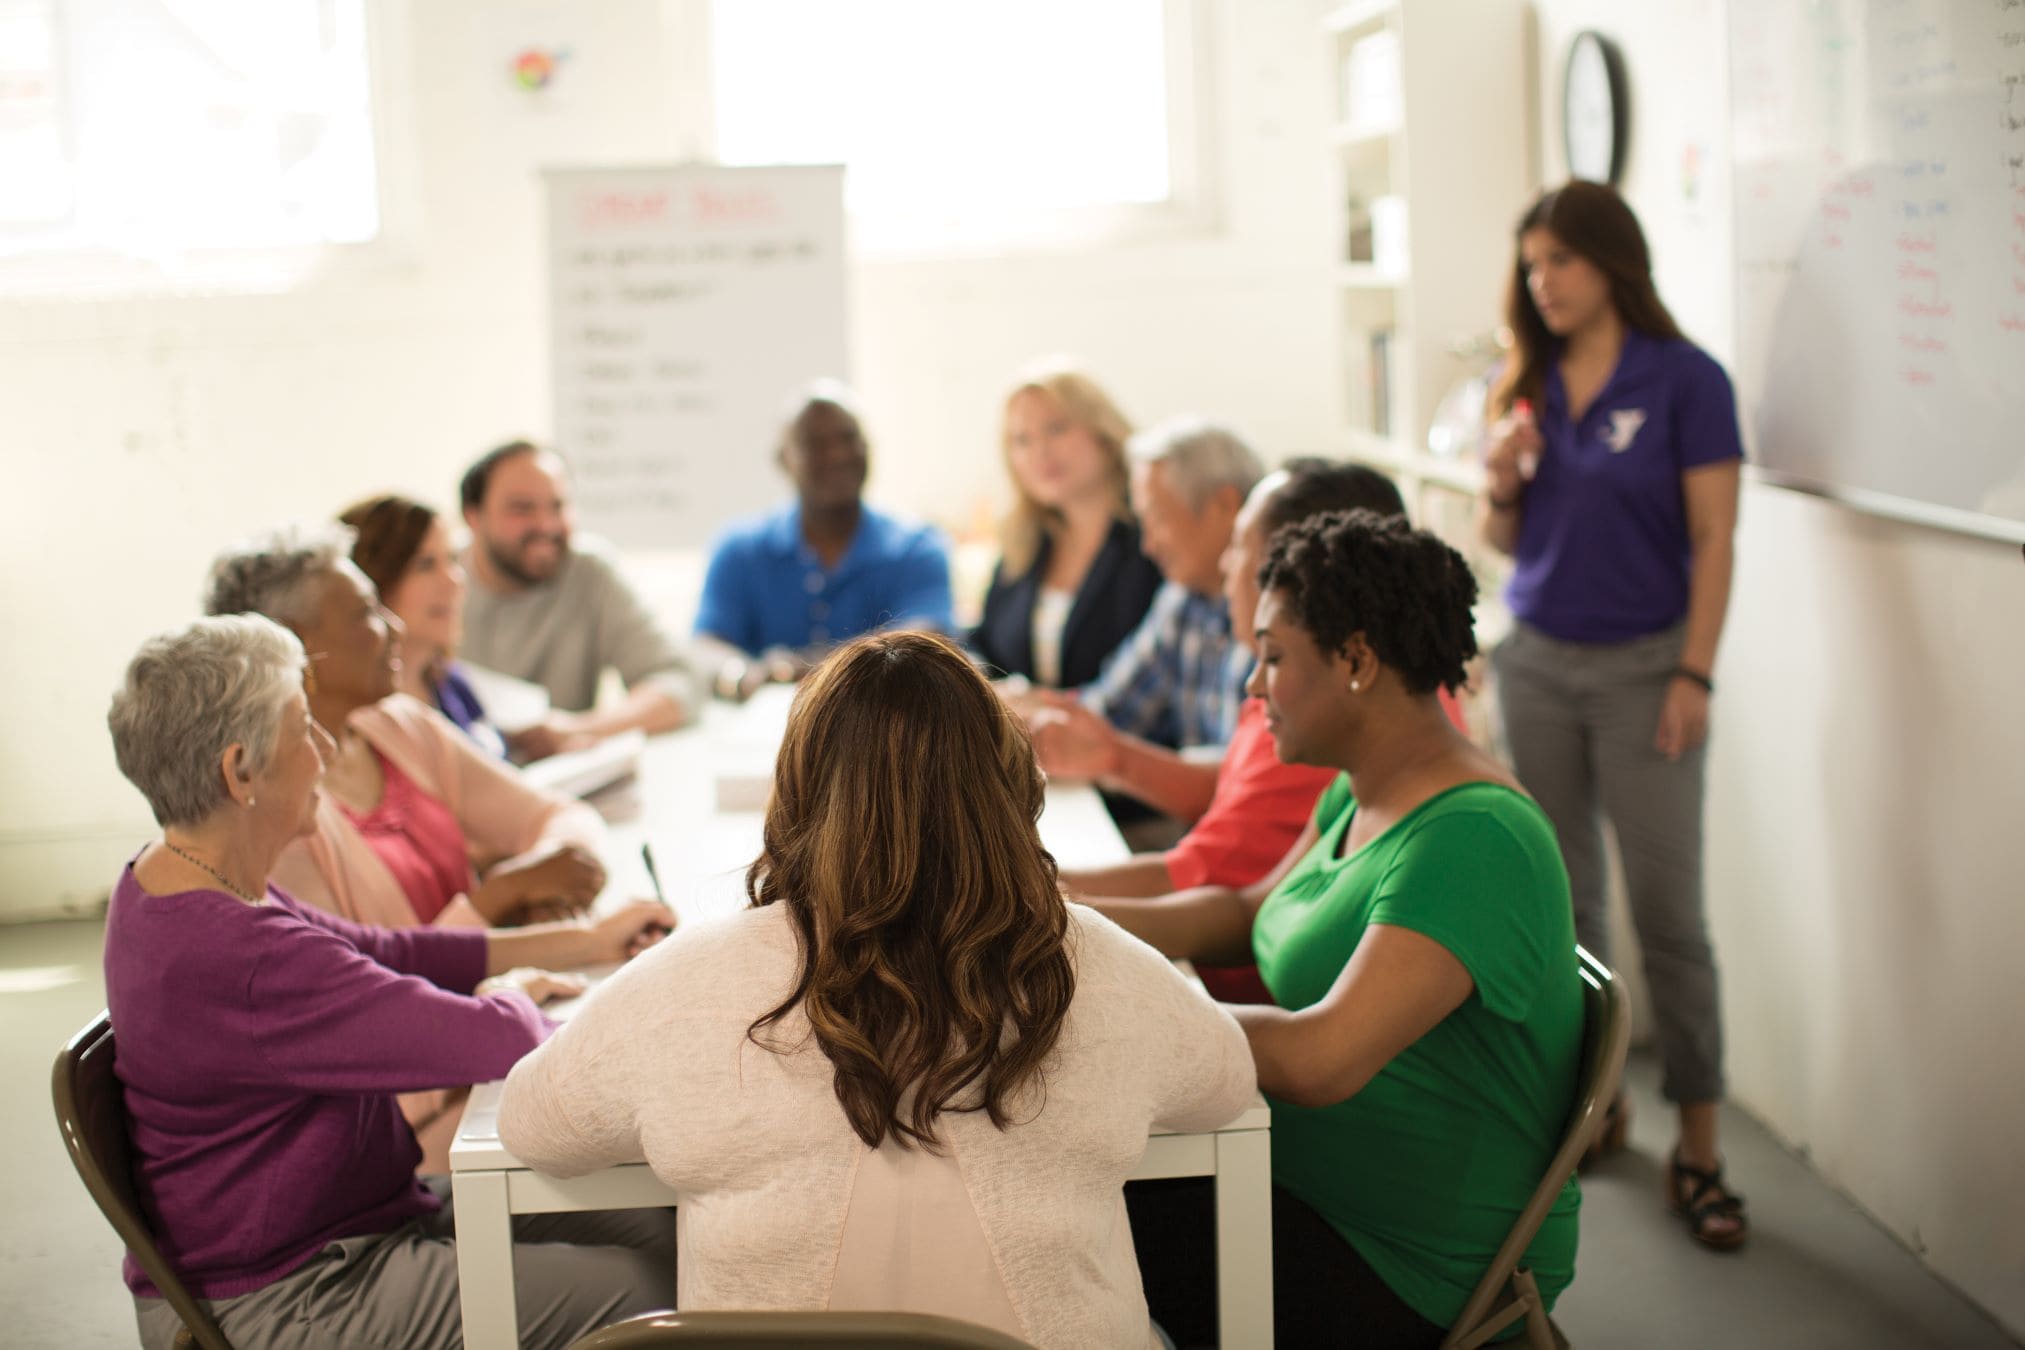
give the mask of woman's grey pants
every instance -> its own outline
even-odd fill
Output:
[[[1664,1068],[1663,1094],[1676,1104],[1715,1101],[1723,1096],[1722,1043],[1715,968],[1703,910],[1702,821],[1705,745],[1670,762],[1653,747],[1660,714],[1683,645],[1681,627],[1616,645],[1561,642],[1521,622],[1492,655],[1500,708],[1517,775],[1555,825],[1569,877],[1579,942],[1608,963],[1602,818],[1607,817],[1616,832],[1630,907],[1653,1005]]]
[[[410,1222],[390,1233],[334,1240],[303,1267],[252,1293],[208,1302],[208,1308],[233,1346],[298,1350],[459,1350],[463,1345],[452,1206],[447,1199],[447,1177],[424,1178],[447,1202],[439,1212]],[[513,1261],[520,1343],[524,1350],[563,1350],[596,1328],[637,1314],[675,1306],[675,1214],[666,1208],[515,1216]],[[181,1324],[163,1298],[135,1298],[143,1350],[167,1350]]]

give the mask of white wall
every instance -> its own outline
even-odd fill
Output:
[[[2016,819],[2024,754],[2025,576],[2015,547],[1888,522],[1776,488],[1749,486],[1744,504],[1735,595],[1719,670],[1709,793],[1710,908],[1722,968],[1733,1094],[1952,1282],[2018,1332],[2025,1328],[2025,1167],[2018,1161],[2025,1111],[2017,1038],[2025,1025],[2025,982],[2015,964],[2025,942],[2025,836]],[[1566,173],[1559,140],[1561,63],[1574,32],[1594,26],[1622,45],[1632,90],[1632,150],[1624,187],[1651,236],[1662,292],[1687,330],[1726,361],[1732,359],[1725,7],[1716,0],[1660,0],[1632,7],[1603,0],[1539,0],[1543,157],[1550,178]],[[1710,169],[1699,203],[1682,193],[1684,151],[1698,144]]]
[[[0,916],[24,917],[93,904],[149,826],[143,804],[115,772],[102,723],[107,695],[141,637],[193,615],[207,559],[224,540],[281,520],[322,515],[365,493],[394,487],[448,505],[462,464],[487,445],[549,426],[536,169],[543,164],[669,161],[708,146],[708,100],[699,93],[702,0],[602,0],[595,6],[494,6],[479,0],[384,1],[393,16],[390,129],[413,168],[414,199],[393,202],[402,227],[373,263],[278,296],[0,304],[0,445],[27,494],[0,540],[0,585],[11,655],[0,675]],[[1234,419],[1274,455],[1338,445],[1329,423],[1330,326],[1323,163],[1324,62],[1309,0],[1208,0],[1209,119],[1220,221],[1195,239],[1066,255],[862,265],[852,275],[854,359],[876,443],[874,494],[960,529],[1003,491],[994,433],[1003,381],[1030,356],[1063,349],[1082,355],[1138,420],[1198,409]],[[501,67],[517,43],[562,34],[572,51],[550,95],[533,99],[506,85]],[[1073,96],[1038,73],[1036,97]]]
[[[981,492],[1003,500],[996,436],[1005,383],[1016,368],[1037,355],[1064,350],[1082,358],[1137,423],[1191,410],[1230,419],[1274,457],[1343,444],[1332,423],[1333,299],[1329,277],[1325,59],[1312,0],[1219,0],[1198,7],[1208,21],[1202,39],[1211,55],[1207,126],[1218,222],[1195,239],[1015,258],[878,264],[860,267],[854,277],[854,353],[877,442],[876,489],[966,525]],[[1041,97],[1075,97],[1072,91],[1042,89]]]

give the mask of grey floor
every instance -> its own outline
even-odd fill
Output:
[[[1602,1165],[1586,1179],[1579,1278],[1557,1308],[1556,1319],[1576,1346],[1665,1348],[1928,1347],[1975,1350],[2018,1344],[1738,1111],[1724,1122],[1731,1171],[1749,1197],[1755,1228],[1749,1248],[1724,1256],[1695,1248],[1660,1202],[1660,1161],[1670,1140],[1650,1064],[1635,1060],[1630,1074],[1635,1108],[1632,1151]],[[0,1347],[127,1347],[135,1344],[129,1301],[117,1277],[120,1248],[69,1167],[55,1129],[46,1084],[55,1049],[102,1006],[97,924],[76,922],[0,928],[0,1050],[7,1079],[13,1082],[0,1139]]]

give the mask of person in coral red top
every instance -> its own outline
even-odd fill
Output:
[[[1266,874],[1282,857],[1306,824],[1332,773],[1322,768],[1280,762],[1264,723],[1263,701],[1252,697],[1242,707],[1236,731],[1219,762],[1201,763],[1117,732],[1095,715],[1069,708],[1039,715],[1034,733],[1043,764],[1052,773],[1095,778],[1106,786],[1140,796],[1195,822],[1176,847],[1105,868],[1063,871],[1063,881],[1073,892],[1112,899],[1158,896],[1203,886],[1245,887]],[[1287,525],[1332,510],[1366,509],[1388,516],[1403,516],[1404,503],[1391,480],[1364,466],[1300,457],[1263,479],[1252,491],[1237,521],[1224,561],[1225,591],[1235,634],[1250,645],[1258,598],[1257,573],[1271,536]],[[1202,979],[1216,997],[1227,1002],[1271,1002],[1253,966],[1202,968]],[[1461,724],[1452,697],[1443,704]]]
[[[605,872],[597,854],[606,836],[595,810],[570,798],[532,787],[510,766],[480,751],[442,715],[395,689],[404,656],[403,626],[381,603],[375,586],[350,559],[352,531],[336,525],[267,534],[225,551],[214,563],[205,605],[211,614],[260,613],[294,630],[312,654],[309,694],[312,711],[338,742],[314,832],[284,854],[282,881],[301,899],[354,921],[401,927],[419,923],[472,926],[520,924],[556,909],[581,910],[602,890]]]
[[[573,925],[530,922],[580,911],[599,895],[606,874],[597,854],[606,833],[590,806],[528,785],[517,770],[483,751],[435,709],[395,689],[402,653],[400,621],[382,607],[373,584],[350,559],[352,531],[331,525],[265,535],[224,552],[214,563],[206,606],[214,614],[257,612],[292,629],[312,655],[307,685],[310,710],[336,743],[310,831],[289,843],[275,862],[274,880],[302,902],[353,922],[390,928],[523,926],[567,944]],[[444,1171],[461,1096],[434,1090],[403,1094],[402,1106],[423,1144],[426,1171]]]

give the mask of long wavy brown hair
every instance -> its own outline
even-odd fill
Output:
[[[1514,233],[1515,245],[1534,229],[1543,229],[1600,270],[1608,279],[1613,306],[1626,326],[1659,339],[1677,339],[1684,335],[1658,295],[1652,276],[1650,251],[1636,216],[1613,188],[1599,183],[1573,179],[1561,187],[1544,192],[1523,214]],[[1538,406],[1543,396],[1546,373],[1560,345],[1532,301],[1523,257],[1515,247],[1515,263],[1508,285],[1506,321],[1513,336],[1513,355],[1490,393],[1489,410],[1494,417],[1508,412],[1515,401],[1523,397]]]
[[[985,1111],[996,1127],[1007,1127],[1023,1087],[1043,1088],[1041,1066],[1056,1042],[1075,987],[1055,862],[1037,835],[1044,784],[1025,728],[950,640],[927,633],[887,633],[864,638],[836,650],[805,679],[795,699],[777,761],[761,856],[747,875],[747,892],[754,905],[786,905],[798,936],[799,970],[789,995],[748,1029],[755,1043],[783,1052],[791,1049],[759,1034],[799,1008],[834,1070],[834,1090],[855,1133],[871,1148],[888,1138],[937,1151],[936,1119],[945,1111]]]

